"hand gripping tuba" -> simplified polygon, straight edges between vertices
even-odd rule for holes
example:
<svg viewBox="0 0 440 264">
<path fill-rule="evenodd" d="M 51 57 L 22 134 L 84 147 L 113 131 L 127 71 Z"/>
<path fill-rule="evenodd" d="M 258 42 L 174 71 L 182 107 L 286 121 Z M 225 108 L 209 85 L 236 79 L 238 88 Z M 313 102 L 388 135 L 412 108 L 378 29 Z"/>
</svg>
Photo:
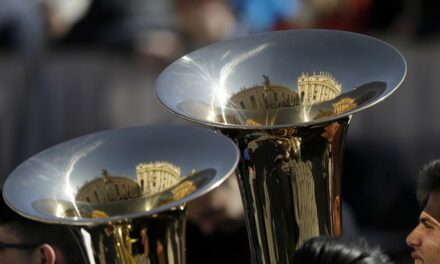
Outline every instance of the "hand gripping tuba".
<svg viewBox="0 0 440 264">
<path fill-rule="evenodd" d="M 337 236 L 341 234 L 341 203 L 340 192 L 341 162 L 344 142 L 352 115 L 379 102 L 396 90 L 403 80 L 406 73 L 406 64 L 404 58 L 395 48 L 380 40 L 360 34 L 327 30 L 293 30 L 258 34 L 211 45 L 184 56 L 167 67 L 156 80 L 156 95 L 164 106 L 179 116 L 192 121 L 215 127 L 234 140 L 241 152 L 237 175 L 246 215 L 253 263 L 292 263 L 293 252 L 308 238 L 323 235 Z"/>
<path fill-rule="evenodd" d="M 133 263 L 158 264 L 170 263 L 175 264 L 185 263 L 185 236 L 186 218 L 185 203 L 208 192 L 222 183 L 234 170 L 238 161 L 238 150 L 232 141 L 226 137 L 213 131 L 197 127 L 159 126 L 148 126 L 109 130 L 77 138 L 52 147 L 32 157 L 23 163 L 11 173 L 4 184 L 3 195 L 7 204 L 18 213 L 28 218 L 47 223 L 68 225 L 83 254 L 84 263 L 108 263 L 129 264 Z"/>
</svg>

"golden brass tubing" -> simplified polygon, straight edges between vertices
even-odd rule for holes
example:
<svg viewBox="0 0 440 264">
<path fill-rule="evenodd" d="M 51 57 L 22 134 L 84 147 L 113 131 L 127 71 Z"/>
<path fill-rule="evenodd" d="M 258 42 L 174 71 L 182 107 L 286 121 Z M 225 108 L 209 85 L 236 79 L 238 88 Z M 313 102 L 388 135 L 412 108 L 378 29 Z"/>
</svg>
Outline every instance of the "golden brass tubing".
<svg viewBox="0 0 440 264">
<path fill-rule="evenodd" d="M 340 185 L 342 151 L 350 118 L 346 117 L 336 121 L 311 127 L 267 129 L 262 130 L 222 129 L 223 133 L 234 139 L 241 152 L 241 156 L 237 173 L 245 210 L 253 263 L 292 263 L 292 256 L 294 252 L 306 239 L 317 236 L 326 235 L 336 236 L 341 234 Z"/>
</svg>

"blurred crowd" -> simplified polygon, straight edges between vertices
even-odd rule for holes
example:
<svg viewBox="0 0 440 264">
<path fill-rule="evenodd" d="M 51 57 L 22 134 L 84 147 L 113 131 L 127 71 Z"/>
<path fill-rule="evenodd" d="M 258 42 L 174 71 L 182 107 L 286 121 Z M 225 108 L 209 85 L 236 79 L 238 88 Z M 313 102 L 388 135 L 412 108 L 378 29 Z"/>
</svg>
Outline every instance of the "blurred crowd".
<svg viewBox="0 0 440 264">
<path fill-rule="evenodd" d="M 56 143 L 91 132 L 120 126 L 155 123 L 180 122 L 159 110 L 152 91 L 155 77 L 168 64 L 184 54 L 211 43 L 260 32 L 302 28 L 322 28 L 352 31 L 397 40 L 401 43 L 429 43 L 440 37 L 440 22 L 434 0 L 189 0 L 37 0 L 0 0 L 0 79 L 0 167 L 0 187 L 14 167 L 28 157 Z M 383 246 L 398 263 L 406 263 L 408 252 L 404 245 L 404 237 L 417 220 L 418 208 L 415 201 L 411 180 L 417 166 L 425 161 L 420 158 L 440 156 L 426 135 L 435 135 L 440 126 L 435 125 L 431 133 L 425 132 L 418 143 L 432 147 L 415 162 L 406 151 L 402 152 L 400 143 L 358 139 L 367 135 L 370 128 L 354 124 L 354 135 L 348 140 L 344 170 L 344 178 L 343 195 L 347 203 L 344 221 L 349 234 L 370 235 L 366 238 Z M 189 240 L 188 247 L 189 263 L 201 263 L 208 257 L 215 259 L 209 263 L 241 263 L 248 258 L 247 238 L 242 217 L 242 211 L 236 181 L 230 180 L 213 193 L 189 206 Z M 214 250 L 222 246 L 230 255 Z M 109 86 L 112 94 L 103 94 L 108 90 L 98 85 Z M 78 62 L 78 55 L 86 58 L 86 63 Z M 424 82 L 432 77 L 425 71 Z M 402 131 L 402 139 L 412 131 Z M 374 123 L 366 115 L 367 124 Z M 240 252 L 240 258 L 231 258 Z M 93 113 L 89 113 L 84 109 L 92 109 Z M 127 86 L 132 86 L 129 95 Z"/>
<path fill-rule="evenodd" d="M 188 51 L 213 42 L 259 32 L 298 28 L 325 28 L 370 33 L 391 31 L 409 38 L 418 38 L 434 36 L 438 31 L 440 26 L 435 11 L 435 2 L 431 0 L 406 1 L 352 0 L 187 0 L 170 0 L 158 1 L 136 0 L 121 1 L 117 0 L 80 0 L 76 1 L 60 0 L 41 0 L 37 1 L 23 0 L 0 0 L 0 44 L 26 54 L 42 45 L 53 47 L 73 44 L 115 48 L 137 52 L 142 55 L 173 58 Z"/>
</svg>

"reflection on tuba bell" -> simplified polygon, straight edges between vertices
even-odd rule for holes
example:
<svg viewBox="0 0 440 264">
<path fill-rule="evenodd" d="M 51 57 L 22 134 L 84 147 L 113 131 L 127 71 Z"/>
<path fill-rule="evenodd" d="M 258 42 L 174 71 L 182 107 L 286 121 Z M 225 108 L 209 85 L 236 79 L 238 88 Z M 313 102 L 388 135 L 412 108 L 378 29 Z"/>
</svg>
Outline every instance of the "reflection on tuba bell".
<svg viewBox="0 0 440 264">
<path fill-rule="evenodd" d="M 3 193 L 6 203 L 14 210 L 25 217 L 48 223 L 69 225 L 84 256 L 84 263 L 149 263 L 185 263 L 186 203 L 208 192 L 222 183 L 234 170 L 238 161 L 238 150 L 230 139 L 210 130 L 194 127 L 157 126 L 109 130 L 77 138 L 52 147 L 27 160 L 13 171 L 4 184 Z"/>
<path fill-rule="evenodd" d="M 241 152 L 237 175 L 245 210 L 253 263 L 292 263 L 293 252 L 308 238 L 323 235 L 337 236 L 341 234 L 341 208 L 340 187 L 342 151 L 350 120 L 353 114 L 374 105 L 395 91 L 406 75 L 406 64 L 401 54 L 388 44 L 374 38 L 354 33 L 326 30 L 293 30 L 259 34 L 211 45 L 184 56 L 166 68 L 156 80 L 156 95 L 162 104 L 177 115 L 192 121 L 215 127 L 234 140 Z"/>
</svg>

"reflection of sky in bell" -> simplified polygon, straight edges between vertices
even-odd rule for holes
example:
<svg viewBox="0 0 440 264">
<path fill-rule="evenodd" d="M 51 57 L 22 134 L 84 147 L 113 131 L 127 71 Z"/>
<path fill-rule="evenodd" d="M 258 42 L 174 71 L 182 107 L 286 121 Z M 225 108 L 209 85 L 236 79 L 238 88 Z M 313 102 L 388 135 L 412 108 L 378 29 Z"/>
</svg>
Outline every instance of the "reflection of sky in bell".
<svg viewBox="0 0 440 264">
<path fill-rule="evenodd" d="M 343 92 L 349 91 L 356 87 L 372 81 L 381 81 L 386 83 L 390 90 L 394 89 L 400 82 L 405 72 L 405 65 L 400 54 L 385 43 L 369 37 L 351 33 L 332 31 L 303 31 L 299 30 L 292 34 L 280 32 L 273 34 L 262 34 L 212 45 L 189 54 L 168 67 L 159 77 L 156 83 L 157 94 L 166 105 L 173 108 L 180 102 L 187 100 L 198 100 L 211 104 L 219 85 L 225 90 L 228 96 L 244 87 L 249 87 L 263 82 L 262 74 L 268 75 L 272 84 L 279 84 L 286 85 L 296 90 L 298 76 L 305 73 L 329 72 L 342 86 Z M 225 68 L 230 72 L 225 75 Z"/>
</svg>

